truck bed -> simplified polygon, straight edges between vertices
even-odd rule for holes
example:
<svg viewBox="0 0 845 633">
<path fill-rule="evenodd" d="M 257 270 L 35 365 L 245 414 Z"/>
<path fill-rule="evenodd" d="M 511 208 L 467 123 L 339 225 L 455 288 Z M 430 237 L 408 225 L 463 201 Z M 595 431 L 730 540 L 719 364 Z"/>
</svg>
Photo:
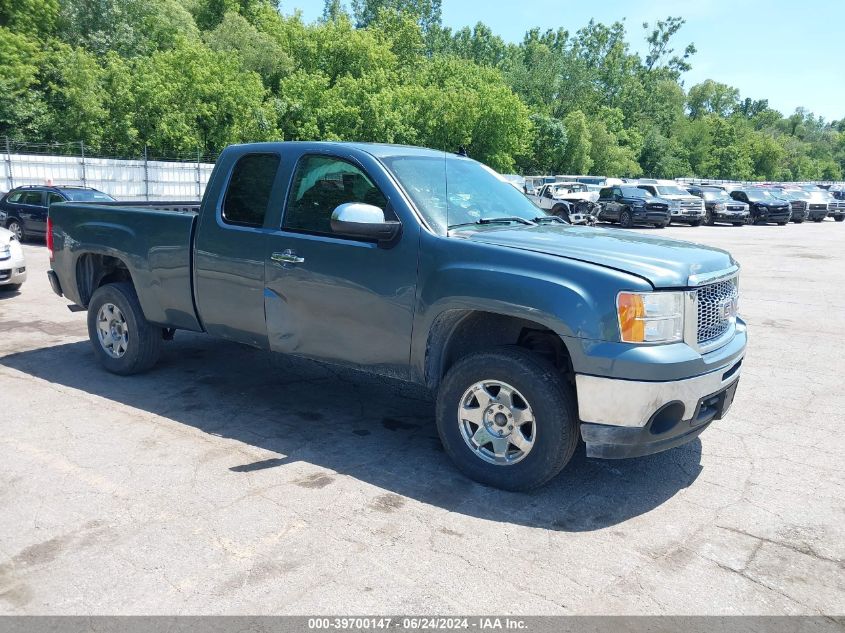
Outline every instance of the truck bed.
<svg viewBox="0 0 845 633">
<path fill-rule="evenodd" d="M 133 280 L 141 305 L 148 320 L 158 325 L 198 331 L 202 329 L 195 311 L 192 284 L 192 241 L 199 206 L 197 202 L 156 201 L 152 202 L 64 203 L 52 205 L 49 214 L 53 229 L 55 266 L 64 295 L 77 304 L 85 306 L 91 294 L 83 285 L 85 260 L 79 256 L 83 253 L 115 258 L 124 264 Z"/>
</svg>

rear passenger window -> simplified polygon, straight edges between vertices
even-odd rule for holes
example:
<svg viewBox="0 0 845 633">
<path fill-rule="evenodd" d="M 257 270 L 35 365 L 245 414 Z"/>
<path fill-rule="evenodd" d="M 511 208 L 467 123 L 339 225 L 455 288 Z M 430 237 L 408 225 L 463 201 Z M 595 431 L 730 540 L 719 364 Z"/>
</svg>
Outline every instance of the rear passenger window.
<svg viewBox="0 0 845 633">
<path fill-rule="evenodd" d="M 39 206 L 43 205 L 43 199 L 42 192 L 35 191 L 31 191 L 23 194 L 23 195 L 19 203 L 32 205 Z"/>
<path fill-rule="evenodd" d="M 233 170 L 224 199 L 222 213 L 224 222 L 235 225 L 255 227 L 262 227 L 267 212 L 273 185 L 281 158 L 275 154 L 255 154 L 243 155 L 237 162 Z"/>
<path fill-rule="evenodd" d="M 612 190 L 609 188 L 605 188 L 600 190 L 600 198 L 611 198 L 612 196 Z"/>
<path fill-rule="evenodd" d="M 48 193 L 48 207 L 54 203 L 59 203 L 65 201 L 61 195 L 54 193 Z"/>
</svg>

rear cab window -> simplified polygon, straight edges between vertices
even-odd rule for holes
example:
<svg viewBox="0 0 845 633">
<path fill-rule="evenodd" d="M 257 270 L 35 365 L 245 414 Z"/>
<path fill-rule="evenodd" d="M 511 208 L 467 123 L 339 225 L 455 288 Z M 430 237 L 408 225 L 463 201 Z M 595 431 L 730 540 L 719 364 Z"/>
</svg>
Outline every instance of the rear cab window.
<svg viewBox="0 0 845 633">
<path fill-rule="evenodd" d="M 223 222 L 230 225 L 257 228 L 263 227 L 280 161 L 280 155 L 273 153 L 255 153 L 245 155 L 238 159 L 233 169 L 224 198 L 221 213 Z"/>
<path fill-rule="evenodd" d="M 611 188 L 604 188 L 600 190 L 599 197 L 603 199 L 608 199 L 612 198 L 613 192 Z"/>
</svg>

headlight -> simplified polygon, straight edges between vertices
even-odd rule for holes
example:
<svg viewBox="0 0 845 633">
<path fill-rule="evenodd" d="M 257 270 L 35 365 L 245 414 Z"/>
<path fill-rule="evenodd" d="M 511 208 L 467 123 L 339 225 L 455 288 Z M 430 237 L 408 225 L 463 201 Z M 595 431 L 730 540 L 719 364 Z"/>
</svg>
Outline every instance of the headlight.
<svg viewBox="0 0 845 633">
<path fill-rule="evenodd" d="M 633 343 L 669 343 L 683 340 L 683 292 L 673 292 L 633 293 L 622 292 L 617 295 L 617 307 L 620 332 L 622 342 Z"/>
<path fill-rule="evenodd" d="M 715 210 L 726 210 L 727 206 L 725 203 L 717 203 L 715 206 Z"/>
<path fill-rule="evenodd" d="M 5 259 L 10 257 L 11 253 L 11 249 L 10 245 L 6 245 L 0 246 L 0 259 Z"/>
</svg>

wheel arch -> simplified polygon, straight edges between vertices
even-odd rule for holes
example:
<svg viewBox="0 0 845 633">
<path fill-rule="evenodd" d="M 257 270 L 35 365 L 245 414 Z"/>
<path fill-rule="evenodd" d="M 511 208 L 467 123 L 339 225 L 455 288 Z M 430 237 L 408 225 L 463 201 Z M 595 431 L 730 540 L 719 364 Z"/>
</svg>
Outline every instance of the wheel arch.
<svg viewBox="0 0 845 633">
<path fill-rule="evenodd" d="M 529 350 L 549 360 L 569 379 L 573 379 L 571 356 L 562 338 L 554 331 L 541 323 L 520 317 L 488 311 L 471 309 L 450 309 L 438 315 L 430 329 L 426 348 L 425 365 L 425 382 L 430 389 L 436 390 L 447 371 L 460 359 L 474 352 L 509 345 L 515 345 Z"/>
<path fill-rule="evenodd" d="M 100 287 L 108 283 L 127 282 L 134 286 L 134 282 L 130 271 L 126 263 L 120 258 L 110 255 L 105 255 L 92 252 L 85 252 L 78 256 L 75 267 L 75 283 L 80 303 L 83 307 L 87 307 L 95 291 Z"/>
</svg>

